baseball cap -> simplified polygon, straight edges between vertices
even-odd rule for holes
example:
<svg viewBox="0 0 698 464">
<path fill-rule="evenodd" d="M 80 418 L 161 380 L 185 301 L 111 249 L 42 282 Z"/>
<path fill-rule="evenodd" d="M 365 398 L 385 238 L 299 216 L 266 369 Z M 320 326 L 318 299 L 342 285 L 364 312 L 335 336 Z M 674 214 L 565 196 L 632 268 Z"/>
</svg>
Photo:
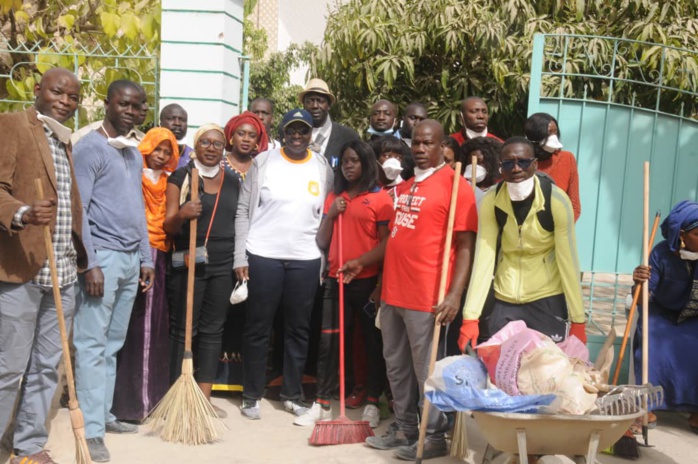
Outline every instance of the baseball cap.
<svg viewBox="0 0 698 464">
<path fill-rule="evenodd" d="M 301 122 L 307 125 L 312 128 L 312 117 L 308 111 L 299 108 L 297 109 L 293 109 L 286 113 L 283 118 L 282 125 L 283 129 L 291 123 L 296 122 Z"/>
</svg>

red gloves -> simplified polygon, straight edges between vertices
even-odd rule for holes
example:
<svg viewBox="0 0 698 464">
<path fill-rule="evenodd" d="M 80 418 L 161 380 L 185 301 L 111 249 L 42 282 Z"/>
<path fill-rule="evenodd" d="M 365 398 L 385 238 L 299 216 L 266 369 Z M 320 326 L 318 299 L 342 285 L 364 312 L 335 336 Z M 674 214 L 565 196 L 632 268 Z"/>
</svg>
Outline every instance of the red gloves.
<svg viewBox="0 0 698 464">
<path fill-rule="evenodd" d="M 463 320 L 458 341 L 459 350 L 464 353 L 467 343 L 470 341 L 473 348 L 477 347 L 476 346 L 479 333 L 479 320 Z"/>
<path fill-rule="evenodd" d="M 587 343 L 587 338 L 585 328 L 585 323 L 572 323 L 570 329 L 569 334 L 570 336 L 574 335 L 575 336 L 586 345 Z M 461 328 L 461 335 L 463 332 Z M 460 338 L 459 341 L 460 344 Z"/>
</svg>

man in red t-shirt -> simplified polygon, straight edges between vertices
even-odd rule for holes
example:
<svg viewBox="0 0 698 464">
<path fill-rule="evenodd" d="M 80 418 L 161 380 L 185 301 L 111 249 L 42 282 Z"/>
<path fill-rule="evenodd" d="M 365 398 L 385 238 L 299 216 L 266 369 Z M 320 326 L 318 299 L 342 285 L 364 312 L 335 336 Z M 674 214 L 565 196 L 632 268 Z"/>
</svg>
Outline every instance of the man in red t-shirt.
<svg viewBox="0 0 698 464">
<path fill-rule="evenodd" d="M 463 129 L 449 136 L 453 138 L 461 145 L 467 140 L 479 137 L 487 137 L 495 139 L 502 143 L 504 141 L 495 135 L 490 133 L 487 128 L 489 117 L 487 104 L 480 97 L 468 97 L 461 102 L 461 118 L 463 125 Z"/>
<path fill-rule="evenodd" d="M 390 225 L 391 232 L 385 249 L 382 300 L 380 319 L 387 370 L 394 399 L 394 408 L 399 430 L 392 429 L 382 437 L 368 437 L 367 444 L 378 449 L 396 449 L 395 456 L 402 459 L 415 460 L 418 434 L 418 405 L 422 400 L 424 383 L 427 377 L 435 314 L 443 325 L 451 322 L 459 309 L 462 293 L 469 278 L 477 228 L 477 214 L 474 194 L 462 177 L 457 178 L 459 185 L 446 297 L 439 305 L 437 300 L 441 265 L 443 257 L 454 171 L 444 163 L 443 152 L 444 131 L 436 120 L 425 120 L 414 128 L 411 148 L 416 165 L 415 177 L 399 185 L 396 213 Z M 443 456 L 448 453 L 445 436 L 448 427 L 445 415 L 433 407 L 430 412 L 423 458 Z"/>
</svg>

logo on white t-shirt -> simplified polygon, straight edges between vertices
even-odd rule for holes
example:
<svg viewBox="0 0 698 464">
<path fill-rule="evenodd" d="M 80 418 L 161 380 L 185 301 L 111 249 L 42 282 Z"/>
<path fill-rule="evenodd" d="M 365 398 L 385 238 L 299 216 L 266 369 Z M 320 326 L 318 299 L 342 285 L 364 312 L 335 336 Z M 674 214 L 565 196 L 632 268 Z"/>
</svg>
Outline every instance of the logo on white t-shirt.
<svg viewBox="0 0 698 464">
<path fill-rule="evenodd" d="M 309 181 L 308 184 L 308 192 L 314 196 L 319 196 L 320 192 L 320 190 L 319 183 L 315 181 Z"/>
</svg>

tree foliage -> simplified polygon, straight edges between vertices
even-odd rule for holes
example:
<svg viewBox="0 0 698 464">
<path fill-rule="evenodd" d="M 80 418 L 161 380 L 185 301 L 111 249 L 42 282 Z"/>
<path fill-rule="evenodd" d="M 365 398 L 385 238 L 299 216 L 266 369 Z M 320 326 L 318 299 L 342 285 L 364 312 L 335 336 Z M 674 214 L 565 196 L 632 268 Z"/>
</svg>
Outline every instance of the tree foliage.
<svg viewBox="0 0 698 464">
<path fill-rule="evenodd" d="M 160 42 L 160 3 L 147 0 L 0 0 L 0 99 L 10 103 L 0 103 L 0 110 L 16 110 L 33 99 L 33 85 L 49 67 L 60 66 L 75 71 L 83 82 L 83 103 L 79 118 L 83 122 L 95 116 L 87 113 L 92 104 L 100 108 L 98 101 L 104 97 L 108 83 L 117 78 L 127 78 L 140 82 L 156 83 L 157 62 L 156 55 Z M 148 85 L 149 101 L 154 110 L 156 85 Z"/>
<path fill-rule="evenodd" d="M 403 107 L 411 101 L 421 101 L 427 105 L 431 116 L 443 122 L 449 132 L 460 128 L 459 102 L 468 95 L 482 96 L 489 104 L 493 131 L 504 136 L 519 132 L 526 115 L 533 37 L 535 33 L 566 33 L 628 38 L 698 51 L 698 0 L 677 0 L 662 2 L 651 0 L 603 0 L 563 2 L 559 0 L 434 0 L 427 2 L 404 0 L 349 0 L 330 14 L 323 45 L 313 59 L 314 73 L 327 81 L 339 100 L 333 108 L 336 117 L 358 129 L 366 126 L 370 104 L 380 98 L 388 98 Z M 688 56 L 676 50 L 665 54 L 666 82 L 674 87 L 695 91 L 698 78 L 696 55 Z M 567 66 L 574 70 L 586 69 L 590 65 L 600 69 L 610 69 L 612 54 L 605 42 L 591 40 L 572 50 Z M 662 59 L 659 49 L 641 50 L 628 50 L 635 57 L 617 60 L 615 73 L 632 78 L 644 67 L 646 75 L 656 71 Z M 578 95 L 586 85 L 589 98 L 604 98 L 609 86 L 589 79 L 564 82 L 564 95 Z M 689 104 L 688 114 L 696 114 L 696 97 L 673 94 L 664 97 L 663 105 Z M 629 103 L 634 89 L 627 87 L 614 90 Z M 552 92 L 560 82 L 547 78 L 542 92 Z M 645 98 L 651 104 L 654 93 L 637 94 L 639 104 Z"/>
</svg>

